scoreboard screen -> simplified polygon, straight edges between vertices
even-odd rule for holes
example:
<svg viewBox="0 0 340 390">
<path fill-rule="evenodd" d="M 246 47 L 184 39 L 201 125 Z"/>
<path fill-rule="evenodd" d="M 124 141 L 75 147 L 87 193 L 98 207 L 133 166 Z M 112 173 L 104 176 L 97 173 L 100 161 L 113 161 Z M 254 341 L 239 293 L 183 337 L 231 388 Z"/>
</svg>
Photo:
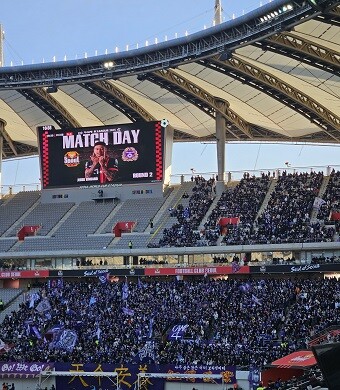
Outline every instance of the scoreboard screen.
<svg viewBox="0 0 340 390">
<path fill-rule="evenodd" d="M 42 189 L 75 187 L 82 188 L 114 186 L 124 184 L 154 182 L 162 182 L 164 173 L 164 128 L 161 121 L 149 122 L 71 129 L 56 130 L 53 126 L 46 126 L 38 127 L 38 138 L 40 157 Z"/>
</svg>

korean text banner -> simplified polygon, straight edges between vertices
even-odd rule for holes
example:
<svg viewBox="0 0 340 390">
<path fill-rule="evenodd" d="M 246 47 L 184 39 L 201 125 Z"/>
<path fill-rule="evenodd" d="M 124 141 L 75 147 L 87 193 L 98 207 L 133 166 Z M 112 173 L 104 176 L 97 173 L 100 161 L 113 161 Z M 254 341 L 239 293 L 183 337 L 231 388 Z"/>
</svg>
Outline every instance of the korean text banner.
<svg viewBox="0 0 340 390">
<path fill-rule="evenodd" d="M 143 373 L 182 374 L 214 374 L 221 375 L 221 379 L 213 379 L 208 377 L 200 378 L 189 377 L 187 378 L 159 378 L 151 377 L 146 379 L 147 390 L 164 390 L 165 381 L 189 383 L 193 386 L 196 383 L 215 383 L 222 384 L 222 378 L 225 385 L 233 385 L 236 381 L 236 366 L 207 366 L 183 365 L 179 366 L 173 365 L 137 364 L 91 364 L 93 363 L 83 364 L 55 363 L 55 370 L 60 371 L 72 372 L 74 376 L 59 376 L 56 378 L 57 390 L 62 389 L 71 389 L 76 390 L 89 389 L 93 388 L 107 390 L 114 388 L 114 383 L 118 383 L 120 390 L 138 389 L 138 374 Z M 109 376 L 97 377 L 86 376 L 84 372 L 106 372 Z M 113 373 L 117 373 L 117 377 L 112 376 Z"/>
<path fill-rule="evenodd" d="M 50 126 L 39 127 L 38 132 L 42 185 L 43 189 L 76 187 L 82 188 L 115 186 L 126 183 L 162 182 L 164 168 L 163 164 L 164 158 L 164 129 L 159 121 L 138 123 L 62 130 L 57 130 Z"/>
</svg>

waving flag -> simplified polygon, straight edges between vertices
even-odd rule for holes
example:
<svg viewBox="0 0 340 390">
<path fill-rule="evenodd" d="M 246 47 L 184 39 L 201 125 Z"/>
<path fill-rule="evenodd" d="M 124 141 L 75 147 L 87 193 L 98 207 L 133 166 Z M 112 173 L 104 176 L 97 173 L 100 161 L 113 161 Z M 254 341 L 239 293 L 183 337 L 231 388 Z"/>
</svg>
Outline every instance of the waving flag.
<svg viewBox="0 0 340 390">
<path fill-rule="evenodd" d="M 129 295 L 129 290 L 127 282 L 125 281 L 124 285 L 123 283 L 122 292 L 122 298 L 123 300 L 127 300 L 127 299 Z"/>
<path fill-rule="evenodd" d="M 134 316 L 134 310 L 132 309 L 126 308 L 128 307 L 123 307 L 122 312 L 125 314 L 130 316 Z"/>
<path fill-rule="evenodd" d="M 319 197 L 316 197 L 313 204 L 313 208 L 320 209 L 321 206 L 326 203 L 326 201 Z"/>
<path fill-rule="evenodd" d="M 257 295 L 252 294 L 252 301 L 258 305 L 262 306 L 261 300 L 256 296 Z"/>
<path fill-rule="evenodd" d="M 36 310 L 41 314 L 45 312 L 49 312 L 51 310 L 51 306 L 49 301 L 48 299 L 44 299 L 37 305 Z"/>
<path fill-rule="evenodd" d="M 72 352 L 74 348 L 78 338 L 77 334 L 75 331 L 68 329 L 64 329 L 57 335 L 56 339 L 52 344 L 54 348 L 67 351 L 68 352 Z"/>
<path fill-rule="evenodd" d="M 189 327 L 189 324 L 185 323 L 174 324 L 170 329 L 168 333 L 168 340 L 174 340 L 183 339 L 186 332 Z"/>
<path fill-rule="evenodd" d="M 106 284 L 108 282 L 109 274 L 110 273 L 106 273 L 106 274 L 99 275 L 99 277 L 98 278 L 101 284 Z"/>
</svg>

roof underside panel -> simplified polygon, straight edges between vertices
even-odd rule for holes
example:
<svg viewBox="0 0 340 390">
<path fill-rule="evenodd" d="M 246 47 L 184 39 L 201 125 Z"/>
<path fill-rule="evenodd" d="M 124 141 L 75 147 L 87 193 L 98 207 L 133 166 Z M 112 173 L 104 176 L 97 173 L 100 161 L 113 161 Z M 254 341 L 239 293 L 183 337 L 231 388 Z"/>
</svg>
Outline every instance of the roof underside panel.
<svg viewBox="0 0 340 390">
<path fill-rule="evenodd" d="M 246 104 L 257 112 L 262 114 L 262 116 L 266 118 L 267 126 L 262 123 L 262 126 L 290 137 L 295 136 L 300 136 L 320 131 L 318 127 L 289 107 L 282 102 L 276 100 L 265 93 L 248 85 L 236 80 L 231 77 L 225 76 L 217 72 L 213 72 L 209 69 L 198 64 L 189 64 L 182 67 L 186 71 L 212 83 L 227 92 L 239 101 L 240 105 L 239 109 L 243 108 L 242 102 Z M 237 101 L 234 101 L 237 106 Z"/>
<path fill-rule="evenodd" d="M 13 141 L 15 141 L 30 145 L 37 145 L 36 130 L 36 126 L 51 124 L 51 119 L 46 115 L 31 102 L 19 93 L 13 90 L 10 91 L 0 91 L 0 119 L 3 119 L 6 123 L 6 130 Z"/>
<path fill-rule="evenodd" d="M 171 126 L 178 130 L 183 131 L 196 138 L 208 136 L 215 133 L 215 127 L 214 120 L 204 113 L 198 108 L 186 101 L 182 98 L 170 92 L 166 89 L 158 86 L 146 80 L 140 81 L 135 77 L 127 77 L 122 79 L 126 85 L 135 90 L 148 97 L 150 101 L 154 101 L 159 107 L 160 112 L 165 112 L 162 117 L 157 119 L 167 118 L 170 122 Z"/>
<path fill-rule="evenodd" d="M 122 123 L 130 122 L 125 115 L 102 99 L 98 96 L 92 93 L 78 84 L 63 86 L 62 91 L 69 95 L 80 105 L 86 108 L 92 115 L 92 117 L 96 117 L 101 124 Z"/>
</svg>

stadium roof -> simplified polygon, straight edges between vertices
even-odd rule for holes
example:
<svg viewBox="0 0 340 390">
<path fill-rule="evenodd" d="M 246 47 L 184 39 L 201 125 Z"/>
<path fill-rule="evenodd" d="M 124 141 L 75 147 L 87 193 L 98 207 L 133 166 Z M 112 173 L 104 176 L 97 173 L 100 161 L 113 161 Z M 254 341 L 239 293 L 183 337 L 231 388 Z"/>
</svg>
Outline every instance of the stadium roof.
<svg viewBox="0 0 340 390">
<path fill-rule="evenodd" d="M 215 117 L 218 111 L 225 119 L 226 141 L 251 141 L 340 143 L 340 44 L 340 2 L 332 0 L 275 0 L 250 13 L 238 18 L 188 36 L 130 51 L 110 54 L 79 60 L 0 68 L 0 117 L 6 125 L 0 128 L 4 138 L 3 158 L 37 154 L 36 126 L 52 125 L 58 128 L 73 128 L 156 120 L 166 118 L 175 131 L 175 142 L 214 141 L 216 132 Z"/>
</svg>

